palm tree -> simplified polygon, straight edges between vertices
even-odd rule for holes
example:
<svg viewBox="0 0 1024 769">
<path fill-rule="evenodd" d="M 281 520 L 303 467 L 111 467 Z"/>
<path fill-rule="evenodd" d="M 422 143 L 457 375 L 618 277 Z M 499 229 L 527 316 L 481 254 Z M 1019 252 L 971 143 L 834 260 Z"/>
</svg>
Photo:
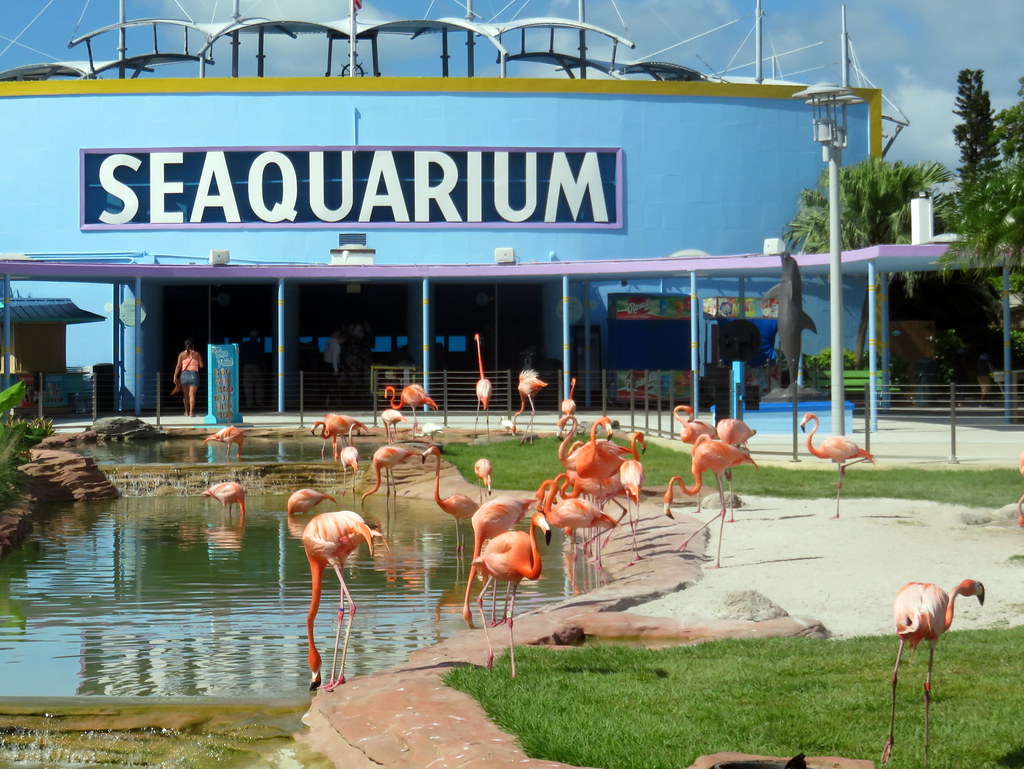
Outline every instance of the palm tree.
<svg viewBox="0 0 1024 769">
<path fill-rule="evenodd" d="M 930 192 L 934 200 L 936 214 L 940 221 L 948 218 L 952 211 L 952 201 L 938 189 L 953 179 L 950 171 L 938 162 L 925 162 L 909 165 L 898 162 L 891 163 L 879 158 L 868 158 L 858 163 L 841 169 L 840 243 L 843 250 L 863 248 L 875 245 L 908 243 L 910 238 L 910 201 L 922 191 Z M 821 174 L 817 188 L 803 190 L 799 196 L 797 214 L 787 227 L 784 236 L 793 250 L 808 253 L 827 253 L 830 247 L 829 231 L 828 169 Z M 867 295 L 865 291 L 855 353 L 858 362 L 862 356 L 867 326 Z M 913 292 L 914 273 L 900 273 L 898 279 L 903 281 L 908 292 Z"/>
<path fill-rule="evenodd" d="M 1024 266 L 1024 160 L 1018 160 L 1002 166 L 990 174 L 965 184 L 957 196 L 956 223 L 960 238 L 951 246 L 945 258 L 947 266 L 969 266 L 981 269 L 1000 268 L 1006 266 L 1017 268 Z"/>
</svg>

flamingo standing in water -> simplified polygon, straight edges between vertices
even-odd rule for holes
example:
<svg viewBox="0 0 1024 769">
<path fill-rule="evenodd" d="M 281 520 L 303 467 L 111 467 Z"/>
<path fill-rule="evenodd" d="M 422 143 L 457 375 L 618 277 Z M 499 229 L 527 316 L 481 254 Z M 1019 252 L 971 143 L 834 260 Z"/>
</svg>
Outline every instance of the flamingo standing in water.
<svg viewBox="0 0 1024 769">
<path fill-rule="evenodd" d="M 479 376 L 475 389 L 478 402 L 475 420 L 474 421 L 474 432 L 476 432 L 479 415 L 481 408 L 485 413 L 485 422 L 487 434 L 489 435 L 489 404 L 492 393 L 492 384 L 490 380 L 485 377 L 482 355 L 480 335 L 477 332 L 474 336 L 477 349 Z"/>
<path fill-rule="evenodd" d="M 394 480 L 393 469 L 399 464 L 419 454 L 417 451 L 403 447 L 389 446 L 382 446 L 375 451 L 371 461 L 375 474 L 375 485 L 361 496 L 361 505 L 365 504 L 365 499 L 376 492 L 381 486 L 383 472 L 385 476 L 386 494 L 389 499 L 393 489 L 397 500 L 397 488 Z"/>
<path fill-rule="evenodd" d="M 687 405 L 679 405 L 673 408 L 672 414 L 674 419 L 680 423 L 680 439 L 683 443 L 694 444 L 700 435 L 706 434 L 713 439 L 719 437 L 715 427 L 698 420 L 694 420 L 693 409 Z M 679 414 L 685 413 L 689 419 L 683 419 Z"/>
<path fill-rule="evenodd" d="M 302 540 L 310 567 L 312 592 L 307 621 L 308 661 L 311 672 L 310 690 L 322 688 L 328 691 L 345 682 L 344 671 L 352 624 L 357 609 L 343 577 L 343 567 L 348 556 L 355 551 L 364 539 L 372 557 L 373 551 L 373 533 L 361 516 L 351 511 L 338 511 L 319 514 L 311 519 L 303 531 Z M 330 677 L 327 684 L 321 687 L 321 656 L 317 649 L 314 638 L 314 623 L 319 607 L 322 591 L 323 572 L 329 566 L 336 572 L 340 585 L 340 593 L 337 629 Z M 338 649 L 347 600 L 348 606 L 348 617 L 338 676 L 334 678 L 338 660 Z"/>
<path fill-rule="evenodd" d="M 609 436 L 612 432 L 611 420 L 606 416 L 600 416 L 591 427 L 590 440 L 581 447 L 575 454 L 575 470 L 580 477 L 600 481 L 606 480 L 616 474 L 624 460 L 622 447 L 606 439 L 598 440 L 596 436 L 598 427 L 604 427 Z"/>
<path fill-rule="evenodd" d="M 236 445 L 236 460 L 240 460 L 242 447 L 244 442 L 244 432 L 236 426 L 230 425 L 221 429 L 203 440 L 204 445 L 210 441 L 222 443 L 227 446 L 225 460 L 230 462 L 230 456 L 231 444 Z"/>
<path fill-rule="evenodd" d="M 881 757 L 881 764 L 888 763 L 894 740 L 894 727 L 898 670 L 905 643 L 909 642 L 912 652 L 921 640 L 927 640 L 929 644 L 928 670 L 924 686 L 925 721 L 924 726 L 924 768 L 928 763 L 929 710 L 931 695 L 931 681 L 934 653 L 940 635 L 949 628 L 953 619 L 955 598 L 959 595 L 976 596 L 980 604 L 984 604 L 985 590 L 982 583 L 974 580 L 964 580 L 947 593 L 934 584 L 913 582 L 907 584 L 898 591 L 893 608 L 896 631 L 899 638 L 899 646 L 892 678 L 892 702 L 890 724 L 890 732 Z"/>
<path fill-rule="evenodd" d="M 534 401 L 534 396 L 548 385 L 540 379 L 538 373 L 532 369 L 525 369 L 520 372 L 517 387 L 521 402 L 520 409 L 513 415 L 511 429 L 514 435 L 517 428 L 516 424 L 518 416 L 525 411 L 526 403 L 529 402 L 531 413 L 530 421 L 520 440 L 521 444 L 525 442 L 532 427 L 536 412 Z"/>
<path fill-rule="evenodd" d="M 493 466 L 490 460 L 486 457 L 482 457 L 477 459 L 474 465 L 474 473 L 481 483 L 480 501 L 483 502 L 484 492 L 486 488 L 488 498 L 492 492 L 492 482 Z"/>
<path fill-rule="evenodd" d="M 326 499 L 336 503 L 336 500 L 330 495 L 321 493 L 312 489 L 306 488 L 297 491 L 291 494 L 287 502 L 287 513 L 290 517 L 295 514 L 304 514 L 308 513 L 317 505 Z"/>
<path fill-rule="evenodd" d="M 365 424 L 347 415 L 339 414 L 327 414 L 322 421 L 318 421 L 313 424 L 312 434 L 316 435 L 317 427 L 321 428 L 320 437 L 325 440 L 322 449 L 322 458 L 323 458 L 327 438 L 331 439 L 333 458 L 336 462 L 339 458 L 338 437 L 342 438 L 343 442 L 348 441 L 342 445 L 350 445 L 353 431 L 357 434 L 361 431 L 369 432 Z"/>
<path fill-rule="evenodd" d="M 469 627 L 474 628 L 469 604 L 474 575 L 477 569 L 476 560 L 480 557 L 485 541 L 507 531 L 524 517 L 527 510 L 536 501 L 532 498 L 523 499 L 505 496 L 493 498 L 482 504 L 470 518 L 474 534 L 474 547 L 464 600 L 463 617 Z"/>
<path fill-rule="evenodd" d="M 843 477 L 848 466 L 864 461 L 875 463 L 874 457 L 851 440 L 842 436 L 833 436 L 824 439 L 818 448 L 814 447 L 812 442 L 820 424 L 817 416 L 811 413 L 806 413 L 802 419 L 800 426 L 803 432 L 807 423 L 813 421 L 815 426 L 807 436 L 807 450 L 816 457 L 833 461 L 837 466 L 837 480 L 836 513 L 832 518 L 837 520 L 840 516 L 839 508 Z"/>
<path fill-rule="evenodd" d="M 456 532 L 457 552 L 462 552 L 464 548 L 461 521 L 471 518 L 480 505 L 463 494 L 454 494 L 445 498 L 440 497 L 440 488 L 441 451 L 439 446 L 433 444 L 422 453 L 422 460 L 424 464 L 429 456 L 436 456 L 436 466 L 434 492 L 434 498 L 437 505 L 445 512 L 452 516 L 455 521 Z"/>
<path fill-rule="evenodd" d="M 413 435 L 417 433 L 418 425 L 416 413 L 421 407 L 426 406 L 436 411 L 438 407 L 437 403 L 428 395 L 423 386 L 416 384 L 410 384 L 402 389 L 400 395 L 396 394 L 396 388 L 389 385 L 385 387 L 385 398 L 390 391 L 390 406 L 394 409 L 400 409 L 405 406 L 409 407 L 413 416 Z"/>
<path fill-rule="evenodd" d="M 562 529 L 573 544 L 575 558 L 575 532 L 582 530 L 598 529 L 596 533 L 580 542 L 580 547 L 588 554 L 590 543 L 597 539 L 595 563 L 597 570 L 602 569 L 601 558 L 600 535 L 607 529 L 614 529 L 618 523 L 591 501 L 577 497 L 568 497 L 555 504 L 554 500 L 560 482 L 568 478 L 564 472 L 555 478 L 543 481 L 536 494 L 540 510 L 549 524 Z"/>
<path fill-rule="evenodd" d="M 351 489 L 353 500 L 355 497 L 355 483 L 358 470 L 358 465 L 360 456 L 358 449 L 353 445 L 343 447 L 340 453 L 340 462 L 343 467 L 347 467 L 351 469 Z"/>
<path fill-rule="evenodd" d="M 571 416 L 575 416 L 576 410 L 576 403 L 574 399 L 574 393 L 577 379 L 574 376 L 570 381 L 570 390 L 568 396 L 560 402 L 560 412 L 566 417 Z"/>
<path fill-rule="evenodd" d="M 627 501 L 627 508 L 620 516 L 616 523 L 621 523 L 622 518 L 629 513 L 634 553 L 637 560 L 643 559 L 638 550 L 635 531 L 639 522 L 640 508 L 640 495 L 646 479 L 645 470 L 639 457 L 638 444 L 642 451 L 646 451 L 646 441 L 642 432 L 635 432 L 631 439 L 631 445 L 632 457 L 625 459 L 619 469 L 619 479 L 622 485 Z M 605 546 L 612 535 L 605 540 Z"/>
<path fill-rule="evenodd" d="M 485 576 L 485 582 L 476 602 L 488 647 L 487 669 L 492 667 L 494 655 L 484 616 L 483 603 L 484 595 L 493 581 L 496 592 L 498 580 L 508 583 L 510 590 L 510 598 L 505 617 L 509 629 L 510 677 L 516 677 L 513 630 L 514 602 L 519 584 L 524 579 L 537 580 L 541 574 L 542 564 L 534 530 L 539 527 L 545 532 L 546 545 L 550 543 L 550 526 L 541 513 L 536 511 L 531 518 L 529 531 L 506 531 L 493 538 L 481 555 L 473 559 L 471 568 L 479 568 Z"/>
<path fill-rule="evenodd" d="M 233 505 L 237 503 L 240 511 L 240 523 L 244 523 L 245 515 L 245 499 L 246 493 L 242 485 L 236 482 L 223 482 L 212 486 L 202 492 L 202 495 L 213 497 L 222 503 L 226 507 L 229 515 Z"/>
<path fill-rule="evenodd" d="M 680 551 L 685 549 L 690 541 L 696 534 L 705 529 L 717 518 L 721 519 L 715 568 L 720 567 L 721 544 L 727 507 L 722 479 L 722 475 L 728 470 L 742 464 L 749 464 L 758 467 L 750 455 L 736 447 L 703 436 L 695 443 L 691 458 L 691 471 L 696 482 L 692 489 L 686 487 L 680 478 L 678 482 L 684 493 L 691 496 L 699 493 L 703 485 L 703 473 L 708 470 L 714 474 L 719 494 L 721 505 L 720 512 L 692 534 L 676 550 Z M 666 513 L 671 517 L 669 510 L 671 499 L 671 491 L 673 483 L 680 476 L 674 476 L 670 481 L 665 497 Z"/>
</svg>

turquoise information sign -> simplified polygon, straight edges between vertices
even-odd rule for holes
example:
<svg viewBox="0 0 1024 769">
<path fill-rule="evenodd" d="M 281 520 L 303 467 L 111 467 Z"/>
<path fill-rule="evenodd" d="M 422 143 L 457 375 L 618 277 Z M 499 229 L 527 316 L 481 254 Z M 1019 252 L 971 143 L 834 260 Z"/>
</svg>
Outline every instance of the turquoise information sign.
<svg viewBox="0 0 1024 769">
<path fill-rule="evenodd" d="M 221 424 L 242 423 L 242 417 L 239 411 L 239 356 L 237 343 L 226 345 L 208 345 L 208 402 L 207 415 L 204 421 L 208 424 Z"/>
</svg>

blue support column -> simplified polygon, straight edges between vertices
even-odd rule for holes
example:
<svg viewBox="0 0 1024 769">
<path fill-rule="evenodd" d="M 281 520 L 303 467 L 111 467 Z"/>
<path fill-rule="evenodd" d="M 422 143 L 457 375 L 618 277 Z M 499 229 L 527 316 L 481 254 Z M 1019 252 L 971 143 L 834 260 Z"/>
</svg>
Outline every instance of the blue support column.
<svg viewBox="0 0 1024 769">
<path fill-rule="evenodd" d="M 282 414 L 285 410 L 285 328 L 285 284 L 283 279 L 278 279 L 277 284 L 277 332 L 276 337 L 277 359 L 277 411 Z"/>
<path fill-rule="evenodd" d="M 691 354 L 690 358 L 691 368 L 692 406 L 696 419 L 700 411 L 699 398 L 699 322 L 702 312 L 698 298 L 697 281 L 696 273 L 691 271 L 690 278 L 690 342 Z"/>
<path fill-rule="evenodd" d="M 112 409 L 117 412 L 121 412 L 121 395 L 122 379 L 124 367 L 123 358 L 124 340 L 123 342 L 124 327 L 120 317 L 120 309 L 123 296 L 123 284 L 119 282 L 113 284 L 113 317 L 114 325 L 112 358 L 113 372 L 113 378 Z"/>
<path fill-rule="evenodd" d="M 133 385 L 134 395 L 134 412 L 136 416 L 141 416 L 142 392 L 143 379 L 142 374 L 142 308 L 141 289 L 142 283 L 141 276 L 136 276 L 133 292 L 135 297 L 133 305 L 134 317 L 133 339 L 134 343 L 134 381 Z"/>
<path fill-rule="evenodd" d="M 591 391 L 590 380 L 592 373 L 591 341 L 590 326 L 590 297 L 591 287 L 588 280 L 584 285 L 583 310 L 584 334 L 584 365 L 585 369 L 588 374 L 588 385 L 585 389 L 586 397 L 585 403 L 588 408 L 592 406 L 591 399 Z M 604 387 L 603 381 L 600 388 Z"/>
<path fill-rule="evenodd" d="M 890 407 L 891 387 L 890 348 L 889 342 L 890 338 L 889 295 L 889 277 L 887 273 L 881 273 L 879 279 L 879 300 L 881 315 L 881 332 L 880 336 L 881 360 L 881 378 L 882 382 L 881 403 L 884 408 Z"/>
<path fill-rule="evenodd" d="M 730 410 L 733 418 L 742 420 L 744 416 L 744 397 L 745 375 L 745 362 L 741 361 L 733 361 L 732 366 L 732 374 L 730 382 L 730 402 L 731 406 Z"/>
<path fill-rule="evenodd" d="M 432 331 L 430 321 L 430 282 L 428 278 L 422 279 L 422 301 L 423 357 L 423 386 L 429 393 L 429 384 L 431 360 L 431 343 Z"/>
<path fill-rule="evenodd" d="M 11 315 L 12 311 L 11 304 L 12 300 L 10 274 L 4 273 L 4 288 L 3 299 L 4 303 L 3 316 L 3 365 L 4 369 L 3 384 L 4 388 L 10 387 L 12 383 L 11 369 L 12 365 L 11 358 Z"/>
<path fill-rule="evenodd" d="M 877 375 L 877 279 L 874 261 L 868 261 L 868 335 L 869 389 L 866 405 L 869 410 L 868 415 L 869 429 L 873 432 L 877 431 L 877 412 L 878 398 Z"/>
</svg>

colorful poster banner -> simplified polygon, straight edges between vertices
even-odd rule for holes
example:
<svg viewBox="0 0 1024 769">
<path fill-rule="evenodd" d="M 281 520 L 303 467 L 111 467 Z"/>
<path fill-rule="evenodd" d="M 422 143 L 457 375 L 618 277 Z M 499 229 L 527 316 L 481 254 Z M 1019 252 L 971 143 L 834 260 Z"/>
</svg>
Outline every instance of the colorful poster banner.
<svg viewBox="0 0 1024 769">
<path fill-rule="evenodd" d="M 610 318 L 618 320 L 633 320 L 644 319 L 673 320 L 688 319 L 690 315 L 690 295 L 675 294 L 669 295 L 633 294 L 613 294 L 609 295 Z"/>
<path fill-rule="evenodd" d="M 207 363 L 208 381 L 208 403 L 207 414 L 204 421 L 208 424 L 221 424 L 242 423 L 242 417 L 239 411 L 239 356 L 237 343 L 226 345 L 208 345 Z"/>
<path fill-rule="evenodd" d="M 713 318 L 778 318 L 778 300 L 774 299 L 765 300 L 748 297 L 743 299 L 742 304 L 739 297 L 721 296 L 723 297 L 705 297 L 702 302 L 704 314 Z"/>
<path fill-rule="evenodd" d="M 631 397 L 635 400 L 663 398 L 671 398 L 675 400 L 687 399 L 691 397 L 692 371 L 665 371 L 635 370 L 625 371 L 619 370 L 617 374 L 614 396 L 619 402 L 628 402 Z"/>
</svg>

